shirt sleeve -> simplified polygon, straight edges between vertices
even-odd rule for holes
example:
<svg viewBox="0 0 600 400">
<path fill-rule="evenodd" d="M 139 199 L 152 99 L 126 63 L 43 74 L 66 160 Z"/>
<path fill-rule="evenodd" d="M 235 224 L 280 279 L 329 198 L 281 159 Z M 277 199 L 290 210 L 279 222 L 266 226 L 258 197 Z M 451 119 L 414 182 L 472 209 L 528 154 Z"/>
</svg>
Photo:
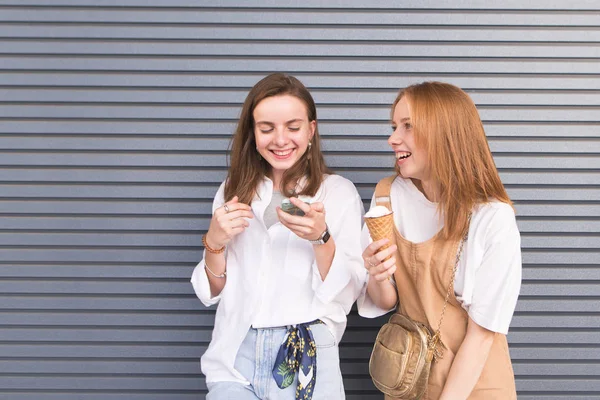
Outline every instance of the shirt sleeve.
<svg viewBox="0 0 600 400">
<path fill-rule="evenodd" d="M 494 214 L 484 229 L 484 250 L 481 262 L 476 268 L 474 272 L 472 301 L 468 308 L 468 313 L 471 319 L 479 325 L 489 330 L 503 334 L 507 334 L 516 305 L 521 285 L 522 269 L 520 236 L 513 210 L 509 205 L 503 204 Z"/>
<path fill-rule="evenodd" d="M 197 296 L 204 305 L 208 307 L 218 303 L 221 297 L 220 295 L 215 296 L 211 296 L 210 284 L 205 269 L 205 262 L 206 250 L 203 253 L 202 260 L 195 266 L 191 279 L 192 285 Z M 213 203 L 212 212 L 213 212 L 224 204 L 224 183 L 223 181 L 216 194 Z"/>
<path fill-rule="evenodd" d="M 353 285 L 356 292 L 352 300 L 356 299 L 362 285 L 362 279 L 357 278 L 357 272 L 362 266 L 362 259 L 360 241 L 361 224 L 364 211 L 361 198 L 353 185 L 348 180 L 348 184 L 352 188 L 339 188 L 332 202 L 328 202 L 326 213 L 327 224 L 331 235 L 335 242 L 335 253 L 327 276 L 322 280 L 316 261 L 313 263 L 312 286 L 318 299 L 325 304 L 332 302 L 342 291 L 347 292 L 348 285 Z"/>
<path fill-rule="evenodd" d="M 364 267 L 361 255 L 361 266 L 364 276 L 364 282 L 357 300 L 357 306 L 359 315 L 368 318 L 375 318 L 385 314 L 396 308 L 394 307 L 389 310 L 382 309 L 375 304 L 367 292 L 367 287 L 370 277 L 367 271 Z M 361 236 L 361 249 L 364 250 L 372 241 L 367 226 L 363 225 Z M 372 197 L 370 208 L 375 207 L 375 196 Z M 395 285 L 395 280 L 391 282 Z"/>
</svg>

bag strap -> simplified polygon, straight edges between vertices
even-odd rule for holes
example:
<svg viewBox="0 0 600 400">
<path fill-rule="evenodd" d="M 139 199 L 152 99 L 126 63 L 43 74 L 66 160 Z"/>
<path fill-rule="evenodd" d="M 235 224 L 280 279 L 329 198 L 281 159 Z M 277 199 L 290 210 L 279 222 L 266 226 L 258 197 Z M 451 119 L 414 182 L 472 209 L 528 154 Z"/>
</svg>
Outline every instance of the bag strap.
<svg viewBox="0 0 600 400">
<path fill-rule="evenodd" d="M 455 277 L 463 250 L 464 245 L 468 238 L 468 232 L 472 214 L 470 213 L 468 217 L 467 226 L 467 230 L 464 236 L 460 241 L 449 285 L 447 290 L 443 307 L 436 332 L 434 334 L 430 339 L 428 345 L 428 351 L 427 358 L 429 362 L 432 358 L 439 359 L 443 358 L 443 350 L 438 347 L 438 342 L 441 342 L 441 328 L 451 291 L 453 290 Z"/>
</svg>

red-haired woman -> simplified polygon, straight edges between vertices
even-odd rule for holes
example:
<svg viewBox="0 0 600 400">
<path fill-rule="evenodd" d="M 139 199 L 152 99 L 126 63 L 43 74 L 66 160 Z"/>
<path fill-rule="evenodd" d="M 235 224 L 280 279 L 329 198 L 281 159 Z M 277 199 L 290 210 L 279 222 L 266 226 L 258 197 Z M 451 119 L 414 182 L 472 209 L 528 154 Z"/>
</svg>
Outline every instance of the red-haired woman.
<svg viewBox="0 0 600 400">
<path fill-rule="evenodd" d="M 340 176 L 332 174 L 325 164 L 320 148 L 315 102 L 305 86 L 294 77 L 280 73 L 267 76 L 252 88 L 244 103 L 232 144 L 228 176 L 217 192 L 213 205 L 213 216 L 207 233 L 203 239 L 205 248 L 204 257 L 193 272 L 192 281 L 196 294 L 206 306 L 218 303 L 212 339 L 201 361 L 208 388 L 207 400 L 284 399 L 321 399 L 336 400 L 345 398 L 339 362 L 338 344 L 346 327 L 346 316 L 362 287 L 361 228 L 362 202 L 353 184 Z M 280 206 L 286 201 L 292 213 L 284 212 Z"/>
<path fill-rule="evenodd" d="M 389 241 L 384 239 L 369 244 L 368 231 L 363 231 L 363 259 L 370 276 L 366 295 L 359 300 L 359 312 L 366 317 L 377 316 L 399 304 L 399 312 L 436 330 L 446 301 L 446 294 L 450 293 L 441 329 L 443 357 L 433 363 L 424 399 L 461 400 L 503 400 L 516 399 L 514 377 L 506 336 L 516 304 L 521 284 L 521 267 L 520 236 L 511 202 L 500 179 L 487 142 L 482 123 L 474 103 L 464 91 L 450 84 L 435 82 L 426 82 L 408 87 L 400 92 L 392 106 L 392 133 L 388 141 L 396 156 L 396 176 L 384 179 L 378 185 L 371 206 L 382 205 L 393 211 L 395 226 L 395 243 L 386 249 L 380 248 Z M 457 262 L 457 253 L 463 240 L 462 254 Z"/>
</svg>

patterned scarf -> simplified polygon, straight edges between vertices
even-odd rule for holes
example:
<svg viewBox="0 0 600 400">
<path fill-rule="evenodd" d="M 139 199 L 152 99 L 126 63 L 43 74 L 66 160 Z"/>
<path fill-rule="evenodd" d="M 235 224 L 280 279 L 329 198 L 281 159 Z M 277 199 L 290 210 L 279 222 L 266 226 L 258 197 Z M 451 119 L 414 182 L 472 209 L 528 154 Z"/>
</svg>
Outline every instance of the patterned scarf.
<svg viewBox="0 0 600 400">
<path fill-rule="evenodd" d="M 311 331 L 310 325 L 324 322 L 317 320 L 309 323 L 299 324 L 297 326 L 289 328 L 288 332 L 278 352 L 272 374 L 279 388 L 284 389 L 291 385 L 294 381 L 297 371 L 298 373 L 298 384 L 296 390 L 296 400 L 311 400 L 316 382 L 317 365 L 316 360 L 316 347 L 313 335 Z"/>
</svg>

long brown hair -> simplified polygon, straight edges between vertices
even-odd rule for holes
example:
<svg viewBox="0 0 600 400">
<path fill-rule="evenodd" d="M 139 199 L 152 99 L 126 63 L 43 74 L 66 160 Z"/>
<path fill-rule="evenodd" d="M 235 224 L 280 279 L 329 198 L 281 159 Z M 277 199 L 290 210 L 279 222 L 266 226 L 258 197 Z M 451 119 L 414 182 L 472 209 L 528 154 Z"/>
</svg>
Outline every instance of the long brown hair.
<svg viewBox="0 0 600 400">
<path fill-rule="evenodd" d="M 275 73 L 267 76 L 261 80 L 251 89 L 244 102 L 236 130 L 231 143 L 231 150 L 229 158 L 230 165 L 225 186 L 225 200 L 228 201 L 237 195 L 242 203 L 250 204 L 255 195 L 258 185 L 265 176 L 270 176 L 271 167 L 257 152 L 254 132 L 255 124 L 253 113 L 255 108 L 262 100 L 273 96 L 290 95 L 296 97 L 305 104 L 309 122 L 317 121 L 317 115 L 315 103 L 307 88 L 295 77 L 281 73 Z M 309 147 L 296 163 L 283 174 L 280 191 L 286 196 L 301 195 L 314 196 L 322 183 L 324 174 L 331 172 L 326 165 L 320 147 L 320 138 L 317 124 Z M 306 182 L 299 192 L 294 192 L 294 184 L 303 176 L 307 177 Z"/>
<path fill-rule="evenodd" d="M 512 205 L 500 178 L 487 141 L 482 123 L 475 105 L 471 98 L 461 89 L 453 85 L 440 82 L 426 82 L 410 86 L 400 91 L 392 107 L 392 115 L 397 104 L 403 97 L 408 102 L 416 145 L 427 150 L 427 161 L 432 180 L 439 186 L 438 211 L 444 217 L 443 237 L 450 239 L 460 239 L 468 229 L 468 220 L 470 212 L 476 204 L 485 203 L 495 199 Z"/>
</svg>

